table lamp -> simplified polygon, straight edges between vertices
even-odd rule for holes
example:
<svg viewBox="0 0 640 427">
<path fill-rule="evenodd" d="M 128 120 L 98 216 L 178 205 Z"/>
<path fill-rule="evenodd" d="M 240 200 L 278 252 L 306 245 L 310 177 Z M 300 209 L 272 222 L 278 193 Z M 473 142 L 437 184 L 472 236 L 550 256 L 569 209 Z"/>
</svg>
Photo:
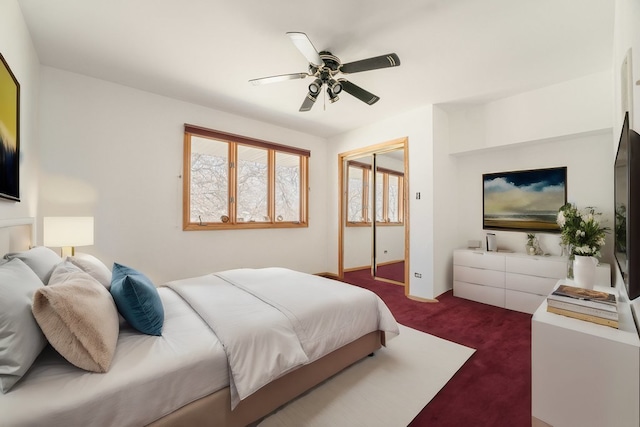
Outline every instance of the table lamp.
<svg viewBox="0 0 640 427">
<path fill-rule="evenodd" d="M 94 217 L 44 217 L 43 228 L 43 240 L 44 246 L 55 247 L 60 247 L 62 257 L 75 255 L 75 246 L 86 246 L 93 245 L 94 241 Z"/>
</svg>

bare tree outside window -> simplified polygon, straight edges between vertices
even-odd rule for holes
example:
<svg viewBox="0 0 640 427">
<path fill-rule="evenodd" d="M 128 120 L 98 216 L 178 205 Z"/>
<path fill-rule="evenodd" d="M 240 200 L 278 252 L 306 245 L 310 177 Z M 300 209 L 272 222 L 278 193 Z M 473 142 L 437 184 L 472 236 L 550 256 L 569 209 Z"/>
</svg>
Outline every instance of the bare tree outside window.
<svg viewBox="0 0 640 427">
<path fill-rule="evenodd" d="M 400 201 L 399 197 L 400 187 L 400 177 L 396 175 L 391 175 L 391 173 L 388 177 L 388 221 L 395 223 L 400 222 L 399 213 L 399 206 Z"/>
<path fill-rule="evenodd" d="M 384 204 L 384 174 L 379 172 L 376 175 L 376 200 L 375 198 L 376 206 L 376 222 L 385 222 L 386 218 L 385 219 Z"/>
<path fill-rule="evenodd" d="M 194 136 L 191 142 L 191 203 L 190 218 L 191 222 L 221 222 L 221 218 L 228 215 L 228 202 L 229 198 L 228 191 L 229 176 L 228 143 Z"/>
<path fill-rule="evenodd" d="M 348 166 L 348 195 L 347 206 L 348 222 L 366 222 L 364 201 L 365 187 L 365 171 L 362 167 Z"/>
<path fill-rule="evenodd" d="M 238 222 L 266 222 L 270 221 L 268 213 L 268 151 L 264 149 L 238 145 L 237 178 L 237 218 Z"/>
<path fill-rule="evenodd" d="M 299 221 L 300 215 L 300 156 L 277 152 L 275 160 L 276 165 L 275 172 L 275 201 L 276 221 Z"/>
</svg>

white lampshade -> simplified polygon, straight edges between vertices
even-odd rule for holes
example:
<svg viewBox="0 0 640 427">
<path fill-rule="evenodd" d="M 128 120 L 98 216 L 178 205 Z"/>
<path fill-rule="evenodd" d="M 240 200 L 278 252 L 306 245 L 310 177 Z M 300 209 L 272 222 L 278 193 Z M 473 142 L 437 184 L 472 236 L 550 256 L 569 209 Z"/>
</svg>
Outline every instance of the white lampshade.
<svg viewBox="0 0 640 427">
<path fill-rule="evenodd" d="M 45 246 L 58 247 L 64 248 L 68 247 L 72 248 L 71 252 L 73 253 L 73 247 L 94 245 L 94 217 L 45 217 L 43 225 L 43 242 Z"/>
</svg>

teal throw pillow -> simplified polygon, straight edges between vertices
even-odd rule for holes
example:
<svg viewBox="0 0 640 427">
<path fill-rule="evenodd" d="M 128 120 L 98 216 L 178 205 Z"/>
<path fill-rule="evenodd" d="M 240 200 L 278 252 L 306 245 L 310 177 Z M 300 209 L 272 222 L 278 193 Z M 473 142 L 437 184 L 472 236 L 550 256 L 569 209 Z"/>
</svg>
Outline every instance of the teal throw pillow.
<svg viewBox="0 0 640 427">
<path fill-rule="evenodd" d="M 134 269 L 114 262 L 112 273 L 112 278 L 110 291 L 117 307 L 118 311 L 130 325 L 140 332 L 150 335 L 161 336 L 164 318 L 164 311 L 161 299 L 155 286 L 145 275 Z"/>
</svg>

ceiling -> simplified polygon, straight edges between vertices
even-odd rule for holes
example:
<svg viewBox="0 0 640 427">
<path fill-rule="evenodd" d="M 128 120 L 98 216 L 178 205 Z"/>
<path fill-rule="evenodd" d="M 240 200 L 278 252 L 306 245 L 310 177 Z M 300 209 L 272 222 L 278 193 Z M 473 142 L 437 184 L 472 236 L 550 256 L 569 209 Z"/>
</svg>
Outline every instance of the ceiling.
<svg viewBox="0 0 640 427">
<path fill-rule="evenodd" d="M 611 0 L 409 0 L 397 2 L 385 0 L 268 0 L 18 0 L 42 65 L 51 66 L 293 129 L 325 138 L 428 104 L 482 102 L 612 68 L 614 4 Z M 353 74 L 347 79 L 382 98 L 371 107 L 343 92 L 335 104 L 319 97 L 311 112 L 298 113 L 311 79 L 294 80 L 259 86 L 250 85 L 248 79 L 307 71 L 307 61 L 284 33 L 290 31 L 305 32 L 318 50 L 329 50 L 344 63 L 394 52 L 400 57 L 402 66 Z"/>
</svg>

